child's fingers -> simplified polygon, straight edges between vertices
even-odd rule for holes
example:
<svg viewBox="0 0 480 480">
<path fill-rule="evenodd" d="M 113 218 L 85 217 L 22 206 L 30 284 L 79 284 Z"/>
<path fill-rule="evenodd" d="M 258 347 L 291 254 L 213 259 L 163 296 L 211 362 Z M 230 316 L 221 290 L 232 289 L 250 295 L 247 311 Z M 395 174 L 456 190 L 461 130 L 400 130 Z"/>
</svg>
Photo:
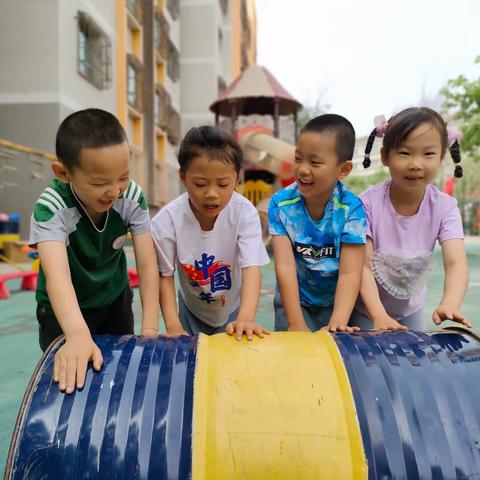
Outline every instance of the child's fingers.
<svg viewBox="0 0 480 480">
<path fill-rule="evenodd" d="M 59 380 L 60 366 L 60 362 L 59 358 L 58 353 L 57 353 L 54 358 L 54 363 L 53 380 L 56 382 L 60 381 Z"/>
<path fill-rule="evenodd" d="M 235 331 L 234 325 L 233 322 L 231 323 L 229 323 L 226 328 L 226 333 L 230 335 L 233 335 Z"/>
<path fill-rule="evenodd" d="M 96 371 L 100 371 L 101 368 L 103 364 L 103 357 L 99 348 L 95 346 L 95 348 L 92 355 L 92 359 L 93 367 Z"/>
<path fill-rule="evenodd" d="M 67 373 L 67 359 L 63 356 L 59 358 L 59 389 L 63 391 L 66 387 Z"/>
<path fill-rule="evenodd" d="M 68 361 L 67 365 L 66 374 L 66 386 L 65 393 L 70 394 L 74 391 L 75 387 L 75 383 L 77 370 L 77 359 L 75 358 L 70 358 Z"/>
<path fill-rule="evenodd" d="M 244 329 L 246 334 L 247 333 L 246 330 L 247 329 L 242 326 L 244 325 L 236 325 L 235 329 L 236 331 L 236 339 L 237 341 L 241 341 L 242 340 Z"/>
<path fill-rule="evenodd" d="M 433 322 L 437 325 L 440 325 L 441 321 L 441 319 L 437 311 L 435 311 L 432 316 L 432 318 Z"/>
<path fill-rule="evenodd" d="M 262 333 L 269 335 L 271 334 L 270 330 L 266 328 L 262 327 L 261 326 Z"/>
<path fill-rule="evenodd" d="M 76 385 L 78 389 L 80 389 L 84 386 L 86 375 L 86 374 L 88 363 L 87 359 L 83 358 L 79 358 L 77 362 L 76 377 Z"/>
<path fill-rule="evenodd" d="M 457 313 L 455 316 L 454 320 L 457 322 L 462 324 L 470 328 L 472 327 L 471 321 L 464 315 L 460 313 Z"/>
<path fill-rule="evenodd" d="M 247 337 L 247 340 L 251 341 L 252 339 L 253 341 L 253 331 L 252 327 L 246 327 L 245 329 L 245 333 Z"/>
<path fill-rule="evenodd" d="M 253 329 L 253 333 L 257 335 L 258 337 L 263 338 L 264 336 L 263 328 L 262 327 L 258 325 L 254 325 Z"/>
</svg>

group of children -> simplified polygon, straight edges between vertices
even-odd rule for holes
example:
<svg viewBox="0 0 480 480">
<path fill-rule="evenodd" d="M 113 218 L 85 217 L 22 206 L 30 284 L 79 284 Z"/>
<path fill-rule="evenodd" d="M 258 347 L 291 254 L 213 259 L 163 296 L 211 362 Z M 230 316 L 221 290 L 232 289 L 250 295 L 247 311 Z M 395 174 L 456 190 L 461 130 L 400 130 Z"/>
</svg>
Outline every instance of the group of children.
<svg viewBox="0 0 480 480">
<path fill-rule="evenodd" d="M 150 222 L 147 201 L 139 185 L 130 179 L 127 135 L 114 115 L 96 108 L 70 114 L 59 127 L 56 140 L 57 161 L 52 165 L 55 177 L 36 202 L 32 216 L 30 244 L 37 246 L 41 262 L 37 292 L 40 345 L 44 351 L 57 336 L 65 334 L 65 342 L 55 355 L 54 378 L 67 393 L 83 386 L 89 360 L 98 371 L 104 359 L 91 334 L 133 334 L 132 292 L 129 286 L 123 244 L 131 232 L 139 279 L 142 308 L 141 336 L 158 336 L 158 308 L 160 304 L 168 335 L 226 332 L 240 340 L 244 334 L 248 339 L 270 333 L 255 322 L 261 287 L 261 267 L 270 261 L 262 240 L 260 221 L 255 207 L 235 191 L 242 165 L 242 151 L 235 139 L 220 129 L 208 126 L 191 129 L 182 141 L 178 155 L 180 179 L 186 191 L 159 211 Z M 380 156 L 392 179 L 373 187 L 357 197 L 341 181 L 351 172 L 356 133 L 350 122 L 340 115 L 328 114 L 313 118 L 300 132 L 295 152 L 296 182 L 274 194 L 269 206 L 269 228 L 272 238 L 278 287 L 274 299 L 276 331 L 357 331 L 361 329 L 426 329 L 423 314 L 428 274 L 432 269 L 434 244 L 441 243 L 445 270 L 444 294 L 432 317 L 436 325 L 447 318 L 470 326 L 470 322 L 459 310 L 469 282 L 461 219 L 456 201 L 430 184 L 440 166 L 448 148 L 457 164 L 460 159 L 458 141 L 449 134 L 442 116 L 427 108 L 411 108 L 376 124 L 367 144 L 364 164 L 367 168 L 374 137 L 384 137 Z M 173 278 L 176 270 L 179 282 L 178 296 Z"/>
</svg>

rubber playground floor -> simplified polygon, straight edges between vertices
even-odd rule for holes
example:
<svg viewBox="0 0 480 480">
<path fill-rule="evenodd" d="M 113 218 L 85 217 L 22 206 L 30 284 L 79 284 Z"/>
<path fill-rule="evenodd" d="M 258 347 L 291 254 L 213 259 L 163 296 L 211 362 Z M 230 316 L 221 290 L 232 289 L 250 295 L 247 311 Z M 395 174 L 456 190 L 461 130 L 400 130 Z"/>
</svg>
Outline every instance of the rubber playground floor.
<svg viewBox="0 0 480 480">
<path fill-rule="evenodd" d="M 10 441 L 19 408 L 28 382 L 41 354 L 38 344 L 37 322 L 35 316 L 35 304 L 34 292 L 20 292 L 20 281 L 11 281 L 8 285 L 12 295 L 9 300 L 0 300 L 0 469 L 2 476 Z M 472 320 L 474 332 L 480 333 L 480 237 L 467 239 L 467 249 L 470 278 L 469 289 L 463 305 L 463 310 Z M 274 266 L 272 262 L 263 269 L 263 285 L 257 319 L 259 323 L 268 328 L 273 329 L 273 299 L 275 280 Z M 428 324 L 432 330 L 436 327 L 431 321 L 431 314 L 441 297 L 443 289 L 443 270 L 440 250 L 436 250 L 436 269 L 429 283 L 429 290 L 425 312 Z M 136 320 L 136 330 L 138 333 L 141 311 L 138 290 L 135 290 L 134 309 Z M 0 273 L 9 272 L 12 268 L 0 263 Z M 129 263 L 133 266 L 131 250 L 129 256 Z"/>
</svg>

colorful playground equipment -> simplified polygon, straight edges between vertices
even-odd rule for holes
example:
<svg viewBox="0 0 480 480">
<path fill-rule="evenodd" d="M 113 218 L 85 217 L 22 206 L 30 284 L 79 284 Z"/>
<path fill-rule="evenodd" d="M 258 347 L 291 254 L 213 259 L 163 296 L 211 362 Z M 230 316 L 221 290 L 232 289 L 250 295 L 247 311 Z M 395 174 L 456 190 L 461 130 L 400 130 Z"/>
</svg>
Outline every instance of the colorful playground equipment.
<svg viewBox="0 0 480 480">
<path fill-rule="evenodd" d="M 95 338 L 106 360 L 100 374 L 89 370 L 84 388 L 69 395 L 60 392 L 52 380 L 53 356 L 63 342 L 59 339 L 45 354 L 34 373 L 21 406 L 6 465 L 5 480 L 104 478 L 145 479 L 279 479 L 337 480 L 360 479 L 467 479 L 480 477 L 480 392 L 476 380 L 480 372 L 480 345 L 476 336 L 459 329 L 427 333 L 410 332 L 337 334 L 276 333 L 262 340 L 237 342 L 226 335 L 146 339 L 134 336 Z"/>
</svg>

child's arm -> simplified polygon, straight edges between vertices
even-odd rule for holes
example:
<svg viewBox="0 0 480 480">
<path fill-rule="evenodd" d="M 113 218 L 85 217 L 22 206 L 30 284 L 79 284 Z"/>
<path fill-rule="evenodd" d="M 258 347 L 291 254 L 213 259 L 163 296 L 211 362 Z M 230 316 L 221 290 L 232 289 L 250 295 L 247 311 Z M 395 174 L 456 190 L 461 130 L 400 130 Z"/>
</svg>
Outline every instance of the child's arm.
<svg viewBox="0 0 480 480">
<path fill-rule="evenodd" d="M 167 335 L 188 335 L 188 333 L 184 330 L 179 317 L 177 308 L 175 284 L 174 283 L 174 276 L 160 276 L 160 304 L 165 324 Z"/>
<path fill-rule="evenodd" d="M 158 303 L 159 277 L 156 260 L 156 256 L 150 231 L 137 235 L 133 235 L 133 243 L 137 270 L 139 277 L 139 287 L 142 306 L 142 318 L 141 335 L 152 336 L 158 335 Z"/>
<path fill-rule="evenodd" d="M 452 320 L 465 325 L 471 328 L 471 323 L 469 319 L 461 313 L 460 307 L 468 286 L 468 271 L 466 255 L 463 238 L 446 240 L 441 243 L 445 274 L 444 289 L 443 296 L 439 305 L 433 313 L 432 317 L 435 324 L 439 325 L 443 320 Z"/>
<path fill-rule="evenodd" d="M 291 243 L 288 236 L 276 235 L 272 237 L 272 242 L 274 254 L 276 275 L 282 301 L 287 317 L 289 331 L 310 331 L 304 320 L 300 304 L 299 290 L 297 276 L 296 265 Z"/>
<path fill-rule="evenodd" d="M 241 341 L 244 331 L 248 340 L 253 340 L 253 334 L 263 338 L 264 333 L 270 334 L 268 330 L 255 323 L 255 319 L 260 295 L 261 285 L 261 270 L 259 266 L 251 266 L 242 269 L 242 286 L 239 312 L 236 320 L 227 325 L 226 332 L 230 335 L 236 334 L 236 339 Z"/>
<path fill-rule="evenodd" d="M 75 291 L 72 283 L 66 248 L 64 242 L 54 241 L 44 241 L 37 244 L 39 255 L 46 280 L 46 288 L 52 308 L 66 338 L 65 344 L 59 349 L 54 358 L 54 370 L 53 375 L 54 381 L 59 383 L 59 388 L 67 393 L 72 393 L 76 387 L 81 389 L 84 384 L 88 362 L 92 360 L 94 369 L 99 371 L 103 363 L 103 358 L 99 348 L 94 342 L 80 310 Z"/>
<path fill-rule="evenodd" d="M 388 315 L 380 299 L 377 285 L 372 271 L 371 270 L 370 261 L 373 250 L 373 243 L 371 238 L 367 237 L 365 256 L 365 260 L 362 273 L 360 292 L 361 297 L 367 309 L 373 324 L 371 329 L 378 330 L 406 330 L 407 328 L 399 323 Z"/>
<path fill-rule="evenodd" d="M 349 332 L 358 331 L 359 327 L 349 327 L 348 324 L 354 305 L 359 293 L 364 261 L 365 248 L 363 244 L 355 244 L 341 243 L 339 275 L 335 295 L 333 312 L 328 326 L 328 330 L 333 332 L 338 331 L 344 331 Z"/>
</svg>

